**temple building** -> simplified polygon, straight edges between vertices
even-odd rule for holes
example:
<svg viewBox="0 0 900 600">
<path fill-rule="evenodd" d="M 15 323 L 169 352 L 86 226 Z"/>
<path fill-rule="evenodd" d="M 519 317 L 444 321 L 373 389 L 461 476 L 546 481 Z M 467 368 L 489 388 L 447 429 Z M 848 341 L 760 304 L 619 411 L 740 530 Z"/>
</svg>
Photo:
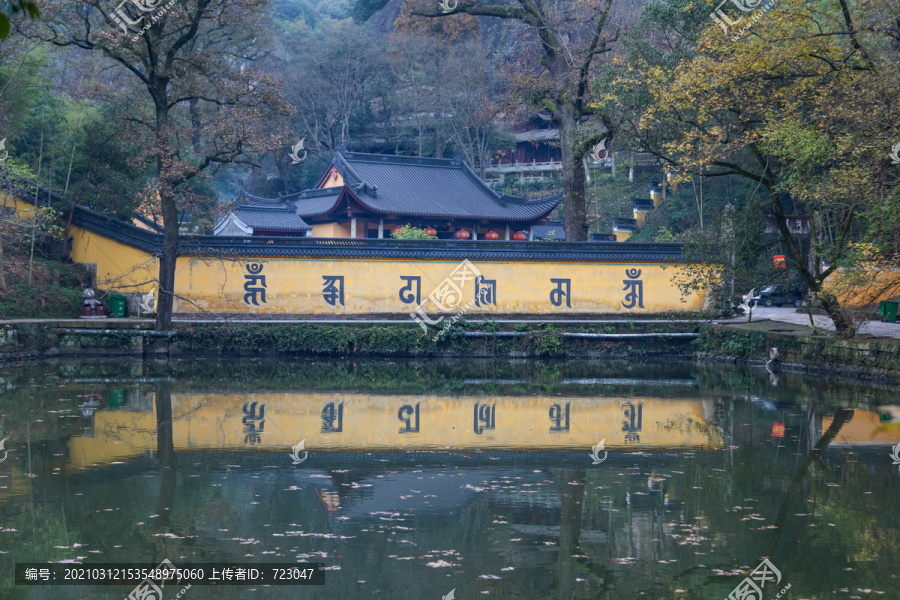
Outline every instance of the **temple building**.
<svg viewBox="0 0 900 600">
<path fill-rule="evenodd" d="M 224 236 L 279 236 L 333 238 L 387 238 L 392 231 L 406 224 L 423 229 L 441 239 L 534 240 L 534 227 L 546 224 L 548 216 L 561 202 L 561 194 L 535 199 L 503 194 L 492 189 L 473 172 L 463 160 L 411 157 L 350 152 L 339 148 L 330 166 L 313 189 L 273 198 L 264 198 L 242 191 L 242 202 L 216 225 L 214 234 Z"/>
</svg>

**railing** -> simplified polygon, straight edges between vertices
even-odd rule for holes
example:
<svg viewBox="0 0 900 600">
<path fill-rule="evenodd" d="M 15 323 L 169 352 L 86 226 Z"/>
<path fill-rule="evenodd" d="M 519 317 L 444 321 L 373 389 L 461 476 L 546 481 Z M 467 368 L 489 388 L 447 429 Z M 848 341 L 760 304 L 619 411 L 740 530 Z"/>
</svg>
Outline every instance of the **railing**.
<svg viewBox="0 0 900 600">
<path fill-rule="evenodd" d="M 558 161 L 541 162 L 533 161 L 531 162 L 499 163 L 493 163 L 485 167 L 485 173 L 516 173 L 557 171 L 562 169 L 562 163 Z M 588 161 L 588 169 L 612 168 L 612 158 L 608 158 L 599 163 Z"/>
</svg>

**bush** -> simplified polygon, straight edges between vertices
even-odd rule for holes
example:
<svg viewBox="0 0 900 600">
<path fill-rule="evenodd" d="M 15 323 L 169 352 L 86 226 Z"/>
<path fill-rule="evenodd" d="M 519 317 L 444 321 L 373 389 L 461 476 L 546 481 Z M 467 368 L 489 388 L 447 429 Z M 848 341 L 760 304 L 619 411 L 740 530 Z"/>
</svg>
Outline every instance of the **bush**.
<svg viewBox="0 0 900 600">
<path fill-rule="evenodd" d="M 436 236 L 432 236 L 426 233 L 425 230 L 413 227 L 408 224 L 404 224 L 399 231 L 391 233 L 392 238 L 399 239 L 436 239 Z"/>
</svg>

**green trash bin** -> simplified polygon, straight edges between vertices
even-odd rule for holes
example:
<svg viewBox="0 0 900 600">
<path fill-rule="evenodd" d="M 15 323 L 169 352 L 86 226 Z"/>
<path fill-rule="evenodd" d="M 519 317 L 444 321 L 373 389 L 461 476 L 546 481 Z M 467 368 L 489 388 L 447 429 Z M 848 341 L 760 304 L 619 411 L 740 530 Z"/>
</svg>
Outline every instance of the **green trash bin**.
<svg viewBox="0 0 900 600">
<path fill-rule="evenodd" d="M 125 402 L 125 389 L 112 389 L 109 394 L 108 401 L 108 407 L 120 407 L 124 406 Z"/>
<path fill-rule="evenodd" d="M 897 323 L 898 302 L 892 301 L 881 301 L 879 307 L 879 314 L 883 316 L 882 321 L 886 322 Z"/>
<path fill-rule="evenodd" d="M 126 315 L 126 310 L 127 298 L 122 295 L 115 294 L 110 296 L 109 305 L 111 316 L 118 318 L 124 318 Z"/>
</svg>

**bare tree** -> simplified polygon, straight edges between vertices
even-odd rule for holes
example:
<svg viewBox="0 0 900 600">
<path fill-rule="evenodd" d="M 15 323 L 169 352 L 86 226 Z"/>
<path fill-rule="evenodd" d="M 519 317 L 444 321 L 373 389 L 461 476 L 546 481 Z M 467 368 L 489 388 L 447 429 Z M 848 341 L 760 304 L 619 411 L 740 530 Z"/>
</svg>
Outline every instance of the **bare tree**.
<svg viewBox="0 0 900 600">
<path fill-rule="evenodd" d="M 590 106 L 590 77 L 597 57 L 610 52 L 619 35 L 619 27 L 611 23 L 613 0 L 586 0 L 578 2 L 563 0 L 513 0 L 508 5 L 462 4 L 452 13 L 443 13 L 435 9 L 417 9 L 414 14 L 436 18 L 459 13 L 517 21 L 524 25 L 537 42 L 540 59 L 527 64 L 522 71 L 521 89 L 528 91 L 532 104 L 550 113 L 559 128 L 563 168 L 563 192 L 566 239 L 574 241 L 586 240 L 588 228 L 586 216 L 585 177 L 581 159 L 604 137 L 611 137 L 613 128 L 611 123 L 603 123 L 607 131 L 603 132 L 595 126 L 585 126 L 582 119 L 595 113 Z"/>
<path fill-rule="evenodd" d="M 309 146 L 310 153 L 329 155 L 350 138 L 351 123 L 366 109 L 365 103 L 369 98 L 370 87 L 382 69 L 381 51 L 367 28 L 348 22 L 341 22 L 326 30 L 322 37 L 308 37 L 291 50 L 293 57 L 285 63 L 286 73 L 285 77 L 286 97 L 295 107 L 297 127 L 309 133 L 313 141 Z"/>
<path fill-rule="evenodd" d="M 55 0 L 47 4 L 41 24 L 24 29 L 27 35 L 61 46 L 102 53 L 112 63 L 127 71 L 135 88 L 142 91 L 138 105 L 125 118 L 136 127 L 133 143 L 142 149 L 140 158 L 153 169 L 153 182 L 165 228 L 163 248 L 160 257 L 157 329 L 169 329 L 172 317 L 176 260 L 178 253 L 178 189 L 208 169 L 226 163 L 252 163 L 250 152 L 278 146 L 278 138 L 259 124 L 286 111 L 275 80 L 248 66 L 260 57 L 265 40 L 258 18 L 267 0 L 181 0 L 164 4 L 122 5 L 117 12 L 109 12 L 114 5 L 100 0 Z M 199 122 L 203 137 L 194 145 Z"/>
</svg>

